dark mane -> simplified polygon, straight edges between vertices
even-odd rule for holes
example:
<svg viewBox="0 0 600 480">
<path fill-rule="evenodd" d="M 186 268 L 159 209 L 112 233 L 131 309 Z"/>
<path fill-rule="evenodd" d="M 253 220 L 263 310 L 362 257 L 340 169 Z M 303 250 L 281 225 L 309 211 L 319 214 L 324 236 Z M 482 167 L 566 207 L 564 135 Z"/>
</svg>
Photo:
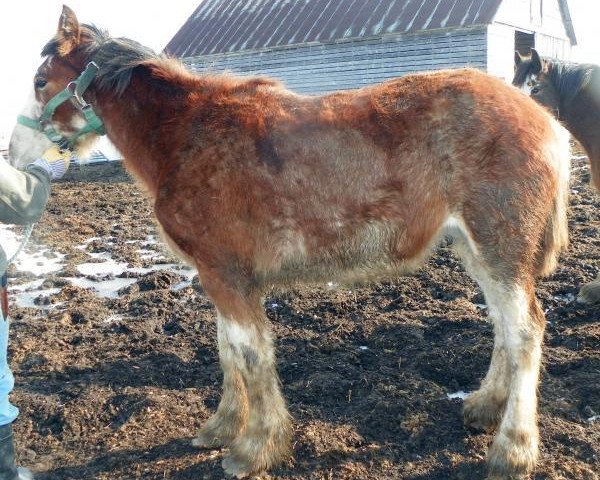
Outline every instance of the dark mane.
<svg viewBox="0 0 600 480">
<path fill-rule="evenodd" d="M 580 91 L 587 87 L 591 80 L 594 69 L 599 68 L 591 64 L 579 64 L 550 59 L 545 59 L 549 68 L 549 77 L 557 92 L 562 104 L 571 103 L 573 99 L 577 96 Z"/>
<path fill-rule="evenodd" d="M 157 60 L 161 58 L 152 50 L 135 41 L 125 38 L 111 38 L 106 31 L 100 29 L 93 25 L 81 24 L 82 45 L 76 53 L 80 53 L 90 61 L 95 61 L 100 68 L 95 81 L 99 89 L 115 91 L 120 96 L 130 82 L 133 69 L 150 60 Z M 54 38 L 45 45 L 41 52 L 42 56 L 58 54 L 59 40 Z"/>
</svg>

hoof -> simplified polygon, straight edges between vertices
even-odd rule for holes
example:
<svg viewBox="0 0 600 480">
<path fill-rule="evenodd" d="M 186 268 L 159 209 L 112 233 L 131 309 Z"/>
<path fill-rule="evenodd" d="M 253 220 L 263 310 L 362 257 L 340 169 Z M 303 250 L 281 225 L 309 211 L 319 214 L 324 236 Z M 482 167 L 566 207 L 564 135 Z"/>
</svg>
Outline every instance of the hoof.
<svg viewBox="0 0 600 480">
<path fill-rule="evenodd" d="M 226 454 L 222 463 L 223 468 L 227 474 L 237 478 L 245 478 L 252 475 L 256 475 L 282 463 L 289 456 L 291 449 L 291 423 L 285 422 L 268 435 L 253 435 L 247 431 L 243 434 L 237 437 L 231 446 L 230 451 Z"/>
<path fill-rule="evenodd" d="M 230 446 L 237 436 L 240 429 L 236 427 L 228 428 L 215 416 L 210 419 L 205 426 L 200 429 L 197 435 L 191 442 L 193 446 L 197 447 L 210 449 Z"/>
<path fill-rule="evenodd" d="M 500 422 L 504 407 L 504 402 L 500 402 L 496 400 L 491 400 L 476 392 L 465 399 L 463 407 L 463 413 L 464 423 L 467 427 L 486 432 L 490 432 L 496 429 Z"/>
<path fill-rule="evenodd" d="M 198 436 L 192 439 L 191 445 L 195 447 L 208 449 L 219 448 L 227 445 L 227 443 L 223 440 L 218 437 L 210 437 L 203 434 L 199 432 Z"/>
<path fill-rule="evenodd" d="M 254 471 L 248 463 L 234 457 L 234 455 L 226 455 L 222 462 L 222 467 L 226 474 L 235 478 L 240 479 L 248 478 L 251 474 L 261 473 L 257 471 Z"/>
<path fill-rule="evenodd" d="M 534 435 L 517 434 L 510 438 L 504 435 L 498 435 L 495 439 L 488 453 L 488 480 L 528 480 L 537 462 L 538 450 L 537 430 Z"/>
<path fill-rule="evenodd" d="M 581 303 L 591 304 L 600 303 L 600 278 L 581 287 L 579 294 L 576 300 Z"/>
</svg>

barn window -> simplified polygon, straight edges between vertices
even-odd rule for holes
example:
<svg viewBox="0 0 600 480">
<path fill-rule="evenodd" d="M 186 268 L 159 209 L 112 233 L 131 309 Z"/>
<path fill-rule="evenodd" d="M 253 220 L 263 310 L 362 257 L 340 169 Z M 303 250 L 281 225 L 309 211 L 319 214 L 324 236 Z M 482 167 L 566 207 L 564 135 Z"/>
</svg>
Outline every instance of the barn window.
<svg viewBox="0 0 600 480">
<path fill-rule="evenodd" d="M 516 30 L 515 33 L 515 50 L 519 52 L 522 55 L 529 55 L 532 48 L 535 48 L 535 38 L 534 34 Z"/>
</svg>

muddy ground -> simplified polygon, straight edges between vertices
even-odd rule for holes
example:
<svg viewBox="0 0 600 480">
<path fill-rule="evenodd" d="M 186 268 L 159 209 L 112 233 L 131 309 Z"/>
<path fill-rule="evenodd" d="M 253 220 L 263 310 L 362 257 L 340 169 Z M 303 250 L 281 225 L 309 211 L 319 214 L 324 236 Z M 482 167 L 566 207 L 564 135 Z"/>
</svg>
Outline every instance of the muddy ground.
<svg viewBox="0 0 600 480">
<path fill-rule="evenodd" d="M 19 462 L 32 467 L 40 480 L 89 479 L 222 479 L 221 451 L 197 450 L 189 444 L 192 436 L 218 405 L 221 377 L 217 357 L 213 306 L 195 282 L 187 286 L 184 276 L 171 269 L 140 275 L 115 298 L 100 297 L 91 290 L 71 285 L 64 277 L 82 277 L 75 266 L 89 260 L 91 253 L 105 252 L 132 267 L 143 267 L 157 260 L 139 252 L 141 247 L 162 252 L 160 245 L 145 241 L 155 233 L 149 202 L 117 164 L 84 166 L 55 188 L 47 212 L 36 228 L 30 249 L 41 243 L 66 256 L 62 270 L 49 276 L 43 287 L 56 288 L 51 296 L 37 298 L 35 308 L 13 306 L 11 360 L 17 384 L 12 397 L 22 412 L 15 425 Z M 284 393 L 294 420 L 294 459 L 262 479 L 479 479 L 484 477 L 484 457 L 492 435 L 474 433 L 462 426 L 461 400 L 447 395 L 476 389 L 488 366 L 492 345 L 492 328 L 487 322 L 483 297 L 447 247 L 442 247 L 416 275 L 360 288 L 307 287 L 269 297 L 265 304 L 277 338 L 278 362 Z M 570 218 L 572 243 L 554 276 L 539 283 L 538 293 L 548 317 L 541 387 L 541 460 L 534 479 L 598 479 L 600 462 L 600 306 L 584 306 L 573 301 L 580 285 L 594 278 L 600 268 L 600 195 L 594 195 L 588 184 L 589 171 L 583 158 L 575 157 Z M 15 285 L 34 279 L 33 275 L 16 272 Z"/>
</svg>

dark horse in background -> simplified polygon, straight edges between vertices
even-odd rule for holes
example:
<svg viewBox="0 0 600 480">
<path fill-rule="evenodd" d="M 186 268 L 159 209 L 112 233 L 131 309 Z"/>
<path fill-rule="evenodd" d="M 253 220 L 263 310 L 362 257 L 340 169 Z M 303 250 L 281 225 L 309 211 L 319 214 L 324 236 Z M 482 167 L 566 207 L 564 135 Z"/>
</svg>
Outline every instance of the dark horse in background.
<svg viewBox="0 0 600 480">
<path fill-rule="evenodd" d="M 532 49 L 531 56 L 523 58 L 517 51 L 514 56 L 516 66 L 513 84 L 523 90 L 539 103 L 547 107 L 565 126 L 584 148 L 589 158 L 591 167 L 592 182 L 600 191 L 600 66 L 589 64 L 580 64 L 567 62 L 540 56 L 536 50 Z M 596 280 L 582 287 L 578 299 L 587 303 L 600 303 L 600 273 Z"/>
</svg>

